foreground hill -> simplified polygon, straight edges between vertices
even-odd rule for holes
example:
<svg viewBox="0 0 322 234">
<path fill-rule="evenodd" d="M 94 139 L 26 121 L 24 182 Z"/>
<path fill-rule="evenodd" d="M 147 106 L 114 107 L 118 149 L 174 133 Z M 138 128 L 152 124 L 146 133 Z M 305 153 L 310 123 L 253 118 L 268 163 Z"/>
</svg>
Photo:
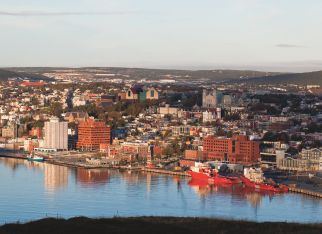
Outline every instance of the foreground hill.
<svg viewBox="0 0 322 234">
<path fill-rule="evenodd" d="M 317 72 L 300 73 L 288 74 L 273 75 L 273 76 L 260 77 L 250 78 L 242 81 L 240 80 L 236 80 L 230 82 L 242 82 L 252 84 L 287 84 L 308 85 L 321 85 L 322 87 L 322 71 L 315 71 Z"/>
<path fill-rule="evenodd" d="M 23 80 L 23 79 L 36 80 L 42 80 L 49 81 L 53 79 L 47 77 L 40 74 L 23 72 L 18 72 L 5 69 L 0 69 L 0 81 L 6 81 L 9 79 L 14 79 L 12 78 Z"/>
<path fill-rule="evenodd" d="M 0 228 L 0 233 L 10 233 L 21 234 L 25 233 L 42 234 L 64 233 L 73 234 L 86 234 L 107 233 L 111 234 L 116 233 L 120 234 L 125 233 L 156 234 L 162 234 L 169 233 L 174 234 L 179 233 L 186 234 L 209 233 L 214 234 L 218 233 L 233 234 L 237 233 L 262 234 L 280 234 L 284 233 L 297 234 L 304 234 L 308 233 L 313 234 L 318 234 L 322 233 L 322 224 L 317 224 L 313 225 L 305 224 L 279 223 L 260 223 L 241 221 L 232 221 L 201 218 L 184 218 L 162 217 L 147 217 L 127 218 L 93 219 L 80 217 L 67 220 L 63 219 L 56 219 L 50 218 L 24 224 L 6 224 Z"/>
</svg>

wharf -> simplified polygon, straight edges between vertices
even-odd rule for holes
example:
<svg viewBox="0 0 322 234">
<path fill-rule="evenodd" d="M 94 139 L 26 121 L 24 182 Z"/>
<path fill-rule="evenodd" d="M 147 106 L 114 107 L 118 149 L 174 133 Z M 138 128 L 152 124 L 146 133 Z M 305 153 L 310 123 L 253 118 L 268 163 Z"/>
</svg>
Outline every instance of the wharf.
<svg viewBox="0 0 322 234">
<path fill-rule="evenodd" d="M 304 194 L 307 195 L 316 197 L 321 198 L 322 198 L 322 193 L 318 192 L 317 192 L 310 190 L 299 188 L 289 187 L 289 191 L 291 192 Z"/>
<path fill-rule="evenodd" d="M 186 172 L 180 172 L 170 171 L 162 169 L 148 168 L 144 168 L 146 167 L 142 168 L 142 171 L 150 172 L 154 173 L 165 174 L 171 175 L 184 176 L 190 177 L 190 175 Z"/>
<path fill-rule="evenodd" d="M 27 155 L 22 153 L 5 152 L 0 152 L 0 157 L 9 158 L 23 159 L 27 159 Z"/>
</svg>

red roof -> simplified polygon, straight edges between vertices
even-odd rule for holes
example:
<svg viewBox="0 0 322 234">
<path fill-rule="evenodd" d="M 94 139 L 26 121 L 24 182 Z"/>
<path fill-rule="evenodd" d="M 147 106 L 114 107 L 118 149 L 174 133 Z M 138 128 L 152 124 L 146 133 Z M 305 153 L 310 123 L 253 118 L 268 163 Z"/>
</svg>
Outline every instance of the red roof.
<svg viewBox="0 0 322 234">
<path fill-rule="evenodd" d="M 42 81 L 37 82 L 27 81 L 23 81 L 21 84 L 21 86 L 30 87 L 36 86 L 38 87 L 43 86 L 48 83 L 46 83 Z"/>
</svg>

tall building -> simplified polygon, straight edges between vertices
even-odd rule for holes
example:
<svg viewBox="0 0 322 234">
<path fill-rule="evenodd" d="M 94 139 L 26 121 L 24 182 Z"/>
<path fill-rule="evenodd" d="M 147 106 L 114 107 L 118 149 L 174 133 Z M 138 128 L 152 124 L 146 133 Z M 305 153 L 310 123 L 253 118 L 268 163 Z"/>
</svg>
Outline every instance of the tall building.
<svg viewBox="0 0 322 234">
<path fill-rule="evenodd" d="M 106 126 L 105 122 L 95 120 L 91 118 L 87 120 L 80 122 L 78 128 L 78 136 L 77 149 L 86 150 L 99 150 L 101 144 L 110 144 L 110 127 Z"/>
<path fill-rule="evenodd" d="M 202 107 L 205 108 L 216 108 L 217 104 L 217 91 L 214 89 L 210 90 L 204 89 L 203 92 L 202 103 Z"/>
<path fill-rule="evenodd" d="M 258 162 L 260 155 L 259 142 L 249 140 L 247 136 L 240 135 L 236 135 L 231 138 L 221 138 L 213 136 L 208 136 L 204 139 L 203 144 L 203 149 L 204 157 L 210 160 L 227 161 L 231 163 L 237 163 L 246 165 Z"/>
<path fill-rule="evenodd" d="M 58 118 L 54 117 L 50 119 L 50 121 L 45 122 L 44 129 L 44 147 L 49 149 L 64 150 L 68 150 L 68 123 L 66 122 L 60 122 Z"/>
</svg>

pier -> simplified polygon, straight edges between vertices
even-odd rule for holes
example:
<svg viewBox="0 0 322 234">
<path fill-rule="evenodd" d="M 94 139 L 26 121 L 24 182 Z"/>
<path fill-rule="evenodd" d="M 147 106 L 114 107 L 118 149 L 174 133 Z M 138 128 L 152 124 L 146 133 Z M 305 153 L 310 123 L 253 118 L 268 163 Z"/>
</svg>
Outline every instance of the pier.
<svg viewBox="0 0 322 234">
<path fill-rule="evenodd" d="M 9 152 L 4 151 L 0 151 L 0 157 L 9 158 L 25 159 L 27 158 L 26 154 L 21 153 Z"/>
<path fill-rule="evenodd" d="M 190 177 L 190 175 L 186 172 L 178 172 L 165 170 L 161 169 L 151 168 L 142 168 L 142 171 L 150 172 L 154 173 L 165 174 L 172 175 L 181 176 L 185 176 Z"/>
<path fill-rule="evenodd" d="M 316 197 L 321 198 L 322 198 L 322 193 L 313 191 L 311 190 L 303 189 L 301 188 L 289 187 L 289 191 L 291 192 L 304 194 L 307 195 Z"/>
</svg>

